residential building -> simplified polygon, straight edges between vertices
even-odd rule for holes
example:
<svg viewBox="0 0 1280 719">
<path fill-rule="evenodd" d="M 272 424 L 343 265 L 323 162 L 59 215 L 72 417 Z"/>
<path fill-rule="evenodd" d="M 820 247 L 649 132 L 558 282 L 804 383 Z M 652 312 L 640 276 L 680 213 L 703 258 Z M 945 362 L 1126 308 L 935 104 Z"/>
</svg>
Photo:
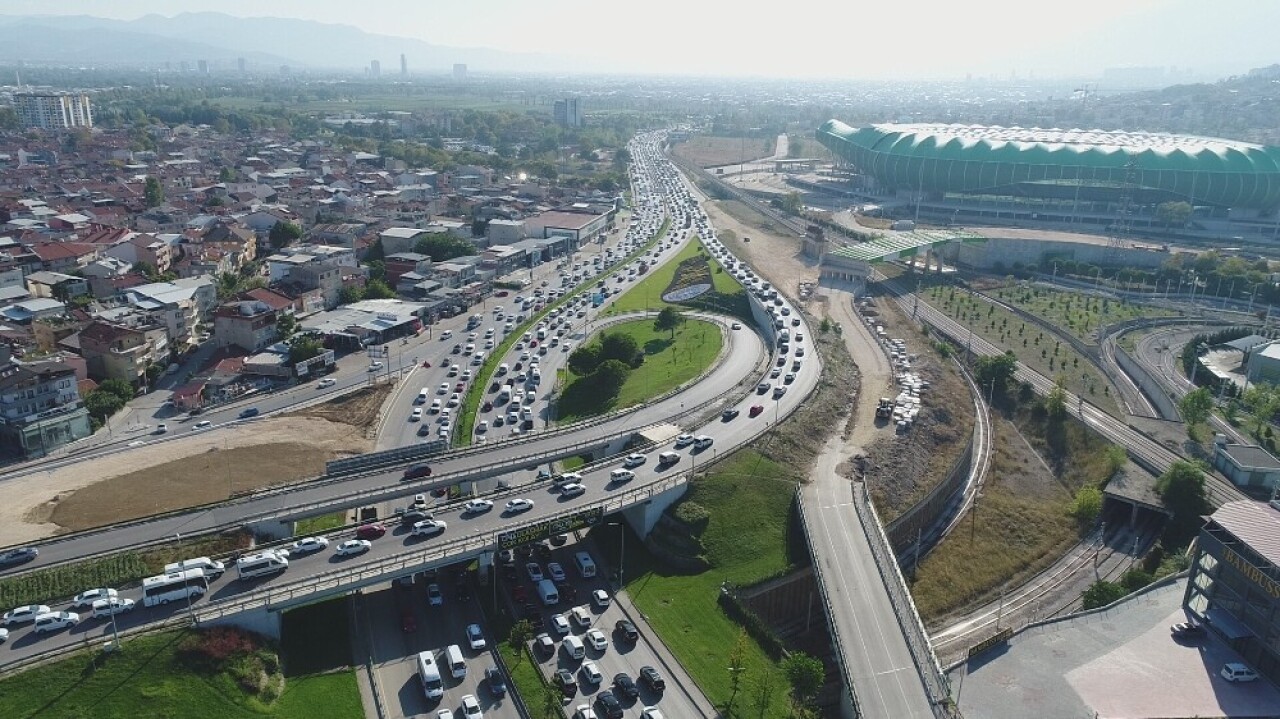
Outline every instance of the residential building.
<svg viewBox="0 0 1280 719">
<path fill-rule="evenodd" d="M 182 278 L 171 282 L 151 283 L 130 288 L 123 293 L 131 306 L 148 314 L 167 329 L 169 342 L 177 349 L 183 345 L 196 344 L 199 324 L 211 313 L 217 302 L 216 288 L 211 277 Z"/>
<path fill-rule="evenodd" d="M 570 249 L 576 249 L 601 235 L 608 225 L 610 217 L 608 213 L 599 214 L 555 211 L 539 213 L 525 220 L 528 237 L 545 238 L 556 236 L 569 237 L 576 244 Z"/>
<path fill-rule="evenodd" d="M 562 127 L 570 127 L 574 128 L 582 126 L 582 117 L 578 98 L 565 98 L 567 99 L 555 100 L 553 108 L 553 118 L 555 123 Z"/>
<path fill-rule="evenodd" d="M 415 245 L 418 240 L 427 236 L 427 231 L 421 228 L 403 227 L 392 227 L 384 230 L 378 235 L 382 245 L 384 254 L 392 254 L 413 251 Z"/>
<path fill-rule="evenodd" d="M 415 273 L 423 278 L 429 277 L 432 266 L 432 262 L 430 256 L 412 252 L 404 252 L 384 256 L 384 262 L 387 284 L 394 288 L 399 284 L 402 276 L 407 273 Z"/>
<path fill-rule="evenodd" d="M 136 233 L 125 241 L 119 242 L 105 249 L 102 254 L 106 256 L 115 258 L 133 265 L 140 262 L 146 263 L 160 273 L 168 272 L 172 266 L 172 248 L 170 244 L 150 234 Z"/>
<path fill-rule="evenodd" d="M 1214 446 L 1213 467 L 1218 470 L 1234 484 L 1243 488 L 1261 489 L 1271 493 L 1280 485 L 1280 460 L 1258 445 L 1228 443 L 1225 435 L 1219 434 L 1215 438 Z"/>
<path fill-rule="evenodd" d="M 90 417 L 81 400 L 74 368 L 65 362 L 49 361 L 22 364 L 12 360 L 7 346 L 0 343 L 0 452 L 11 458 L 22 459 L 45 456 L 52 450 L 76 440 L 89 436 L 92 432 Z"/>
<path fill-rule="evenodd" d="M 277 312 L 265 303 L 254 300 L 246 300 L 227 303 L 220 306 L 214 311 L 214 339 L 218 347 L 234 345 L 252 353 L 261 351 L 279 338 L 277 327 Z"/>
<path fill-rule="evenodd" d="M 524 220 L 493 219 L 487 224 L 486 236 L 490 245 L 509 245 L 527 238 L 526 224 Z"/>
<path fill-rule="evenodd" d="M 148 383 L 147 370 L 153 365 L 164 365 L 168 362 L 170 346 L 165 328 L 157 324 L 131 326 L 96 319 L 83 329 L 78 336 L 81 355 L 86 360 L 90 377 L 99 382 L 115 378 L 141 388 Z"/>
<path fill-rule="evenodd" d="M 54 272 L 41 271 L 32 273 L 25 278 L 26 289 L 32 297 L 37 298 L 65 299 L 89 293 L 89 286 L 87 281 L 82 277 Z"/>
<path fill-rule="evenodd" d="M 283 252 L 274 254 L 266 258 L 271 282 L 285 280 L 295 269 L 308 265 L 319 265 L 354 268 L 358 266 L 354 249 L 350 247 L 340 247 L 328 245 L 296 245 Z"/>
<path fill-rule="evenodd" d="M 91 128 L 93 124 L 91 101 L 88 95 L 83 93 L 55 92 L 20 92 L 14 94 L 14 108 L 20 124 L 26 128 L 55 129 L 65 129 L 79 127 Z"/>
</svg>

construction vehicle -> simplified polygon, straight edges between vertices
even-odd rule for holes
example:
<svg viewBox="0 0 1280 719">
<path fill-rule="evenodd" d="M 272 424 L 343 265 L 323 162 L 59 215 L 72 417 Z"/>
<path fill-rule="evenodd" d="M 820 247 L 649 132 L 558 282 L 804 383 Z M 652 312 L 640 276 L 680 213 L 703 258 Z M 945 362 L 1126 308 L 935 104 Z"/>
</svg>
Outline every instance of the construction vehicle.
<svg viewBox="0 0 1280 719">
<path fill-rule="evenodd" d="M 887 419 L 891 417 L 894 409 L 894 403 L 892 399 L 882 397 L 878 400 L 878 404 L 876 410 L 875 415 L 877 419 Z"/>
</svg>

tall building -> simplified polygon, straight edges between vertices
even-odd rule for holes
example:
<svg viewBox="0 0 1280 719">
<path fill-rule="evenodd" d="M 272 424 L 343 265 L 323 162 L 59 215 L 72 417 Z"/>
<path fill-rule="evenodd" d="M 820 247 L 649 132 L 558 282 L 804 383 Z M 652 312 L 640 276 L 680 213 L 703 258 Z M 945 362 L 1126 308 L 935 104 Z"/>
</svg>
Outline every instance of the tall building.
<svg viewBox="0 0 1280 719">
<path fill-rule="evenodd" d="M 376 60 L 371 60 L 369 68 L 370 74 L 374 79 L 380 77 L 380 61 Z"/>
<path fill-rule="evenodd" d="M 453 79 L 456 81 L 465 81 L 467 78 L 467 71 L 468 73 L 467 65 L 463 63 L 457 63 L 453 65 Z"/>
<path fill-rule="evenodd" d="M 12 359 L 8 346 L 4 345 L 0 351 L 0 453 L 16 458 L 42 457 L 58 447 L 88 436 L 92 433 L 89 414 L 80 397 L 75 369 L 70 364 L 59 361 L 19 363 Z"/>
<path fill-rule="evenodd" d="M 246 74 L 246 58 L 241 57 L 236 60 L 239 74 Z"/>
<path fill-rule="evenodd" d="M 204 75 L 209 75 L 209 65 L 207 60 L 202 59 L 197 61 L 197 69 L 199 74 Z"/>
<path fill-rule="evenodd" d="M 27 128 L 58 129 L 94 126 L 89 95 L 81 93 L 30 92 L 14 94 L 15 110 L 20 123 Z"/>
<path fill-rule="evenodd" d="M 407 60 L 405 54 L 401 52 L 400 59 L 400 73 L 402 77 L 407 76 L 408 72 L 407 67 Z"/>
<path fill-rule="evenodd" d="M 579 100 L 578 98 L 568 98 L 560 100 L 556 100 L 554 104 L 553 114 L 555 123 L 563 127 L 582 127 L 582 121 Z"/>
</svg>

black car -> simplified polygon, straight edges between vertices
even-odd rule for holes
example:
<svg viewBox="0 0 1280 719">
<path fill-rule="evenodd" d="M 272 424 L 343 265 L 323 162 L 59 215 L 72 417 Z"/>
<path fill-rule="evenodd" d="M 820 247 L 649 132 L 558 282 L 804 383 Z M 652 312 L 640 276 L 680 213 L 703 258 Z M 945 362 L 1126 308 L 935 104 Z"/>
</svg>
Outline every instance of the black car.
<svg viewBox="0 0 1280 719">
<path fill-rule="evenodd" d="M 1181 639 L 1198 639 L 1205 635 L 1205 631 L 1204 626 L 1193 620 L 1188 621 L 1175 624 L 1170 627 L 1171 634 L 1174 638 Z"/>
<path fill-rule="evenodd" d="M 650 689 L 655 692 L 663 692 L 665 689 L 665 682 L 661 675 L 654 667 L 646 665 L 641 668 L 640 673 L 640 680 Z"/>
<path fill-rule="evenodd" d="M 596 703 L 599 707 L 604 718 L 607 719 L 621 719 L 624 715 L 621 703 L 611 690 L 606 689 L 600 691 L 596 697 Z"/>
<path fill-rule="evenodd" d="M 564 668 L 560 668 L 554 673 L 553 682 L 561 691 L 566 696 L 572 696 L 576 694 L 578 689 L 577 683 L 572 672 Z"/>
<path fill-rule="evenodd" d="M 614 678 L 614 685 L 622 696 L 632 699 L 638 697 L 639 691 L 637 685 L 629 675 L 624 672 L 616 674 Z"/>
<path fill-rule="evenodd" d="M 495 666 L 491 666 L 485 670 L 485 677 L 491 693 L 496 697 L 501 697 L 505 696 L 507 689 L 505 680 L 500 670 Z"/>
<path fill-rule="evenodd" d="M 411 510 L 400 515 L 400 522 L 402 526 L 410 526 L 419 521 L 434 519 L 431 513 L 419 510 Z"/>
<path fill-rule="evenodd" d="M 456 586 L 456 597 L 458 602 L 466 602 L 471 600 L 472 596 L 469 585 L 465 582 L 459 582 Z"/>
<path fill-rule="evenodd" d="M 25 563 L 34 560 L 38 554 L 38 549 L 34 547 L 18 547 L 4 552 L 0 552 L 0 566 L 7 566 Z"/>
<path fill-rule="evenodd" d="M 637 641 L 639 636 L 638 631 L 632 622 L 626 619 L 619 619 L 615 625 L 615 631 L 629 642 L 633 642 Z"/>
<path fill-rule="evenodd" d="M 555 546 L 563 546 L 567 541 L 567 535 L 562 533 L 563 534 L 557 534 L 551 537 L 550 540 L 551 544 Z"/>
<path fill-rule="evenodd" d="M 740 410 L 734 408 L 730 408 L 722 411 L 722 420 L 727 421 L 731 420 L 735 418 L 740 414 Z"/>
</svg>

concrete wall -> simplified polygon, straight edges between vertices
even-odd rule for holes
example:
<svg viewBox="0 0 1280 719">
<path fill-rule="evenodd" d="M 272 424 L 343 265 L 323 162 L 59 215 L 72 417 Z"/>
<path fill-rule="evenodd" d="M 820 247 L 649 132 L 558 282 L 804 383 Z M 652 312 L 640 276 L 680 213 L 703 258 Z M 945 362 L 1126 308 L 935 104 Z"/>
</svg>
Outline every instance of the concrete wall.
<svg viewBox="0 0 1280 719">
<path fill-rule="evenodd" d="M 248 630 L 271 638 L 278 641 L 281 637 L 281 612 L 268 609 L 264 607 L 248 611 L 242 612 L 199 623 L 201 627 L 216 626 L 233 626 Z"/>
<path fill-rule="evenodd" d="M 982 243 L 961 243 L 948 245 L 943 251 L 945 257 L 952 262 L 983 269 L 991 269 L 998 263 L 1008 269 L 1015 263 L 1026 265 L 1037 265 L 1045 256 L 1052 256 L 1100 265 L 1119 266 L 1148 269 L 1158 269 L 1171 255 L 1165 252 L 1127 248 L 1112 248 L 1108 245 L 1079 242 L 1020 239 L 991 238 Z"/>
<path fill-rule="evenodd" d="M 656 525 L 665 510 L 676 502 L 685 494 L 689 486 L 686 481 L 652 497 L 644 503 L 630 506 L 622 511 L 623 516 L 634 531 L 642 538 L 647 537 Z"/>
<path fill-rule="evenodd" d="M 1144 366 L 1133 358 L 1119 344 L 1113 344 L 1113 355 L 1118 365 L 1138 387 L 1144 396 L 1151 402 L 1160 418 L 1166 420 L 1177 421 L 1181 420 L 1180 414 L 1174 401 L 1156 378 L 1150 374 Z"/>
</svg>

